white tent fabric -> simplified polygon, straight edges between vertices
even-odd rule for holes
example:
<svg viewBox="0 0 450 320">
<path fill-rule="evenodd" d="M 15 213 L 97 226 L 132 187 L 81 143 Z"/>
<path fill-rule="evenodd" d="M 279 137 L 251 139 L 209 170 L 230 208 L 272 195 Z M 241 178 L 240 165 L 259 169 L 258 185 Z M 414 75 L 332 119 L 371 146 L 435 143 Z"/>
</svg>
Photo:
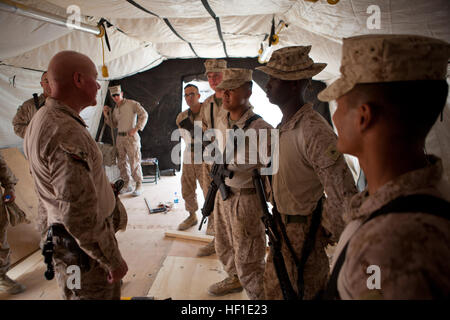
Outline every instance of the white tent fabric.
<svg viewBox="0 0 450 320">
<path fill-rule="evenodd" d="M 311 56 L 316 62 L 327 62 L 327 66 L 316 78 L 328 82 L 339 75 L 342 38 L 361 34 L 376 33 L 388 33 L 417 34 L 435 37 L 450 42 L 450 0 L 341 0 L 335 5 L 331 5 L 325 0 L 311 1 L 301 0 L 117 0 L 18 0 L 16 2 L 64 17 L 68 16 L 67 8 L 74 5 L 80 8 L 82 22 L 95 26 L 102 17 L 114 26 L 106 28 L 112 51 L 105 50 L 105 61 L 109 71 L 109 78 L 103 78 L 101 74 L 102 59 L 101 42 L 96 36 L 5 12 L 0 11 L 2 26 L 0 30 L 0 147 L 20 145 L 22 140 L 15 136 L 10 123 L 18 106 L 34 92 L 40 92 L 39 77 L 53 55 L 62 50 L 76 50 L 89 56 L 99 68 L 99 82 L 103 85 L 98 99 L 99 105 L 103 101 L 108 81 L 120 78 L 155 67 L 168 58 L 191 58 L 256 57 L 261 44 L 270 32 L 273 18 L 276 24 L 282 20 L 289 26 L 281 31 L 279 44 L 275 48 L 293 45 L 312 45 Z M 436 154 L 449 156 L 450 145 L 448 115 L 446 110 L 444 120 L 430 136 L 428 142 Z M 86 110 L 84 114 L 89 124 L 91 133 L 95 133 L 101 114 L 101 107 Z M 380 29 L 369 29 L 367 23 L 374 14 L 369 9 L 375 5 L 379 9 Z M 446 160 L 446 171 L 450 169 Z"/>
</svg>

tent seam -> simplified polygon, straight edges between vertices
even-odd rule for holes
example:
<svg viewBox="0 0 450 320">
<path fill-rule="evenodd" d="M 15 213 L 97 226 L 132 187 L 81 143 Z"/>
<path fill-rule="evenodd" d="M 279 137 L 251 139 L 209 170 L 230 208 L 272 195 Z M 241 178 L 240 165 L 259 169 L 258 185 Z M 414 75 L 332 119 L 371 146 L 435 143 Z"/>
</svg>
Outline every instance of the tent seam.
<svg viewBox="0 0 450 320">
<path fill-rule="evenodd" d="M 129 3 L 139 9 L 160 19 L 164 21 L 165 23 L 174 34 L 180 39 L 188 44 L 191 50 L 198 59 L 199 57 L 195 51 L 191 43 L 183 38 L 182 36 L 178 34 L 167 18 L 161 18 L 159 15 L 148 10 L 134 1 L 132 0 L 125 0 Z"/>
<path fill-rule="evenodd" d="M 221 41 L 223 45 L 223 49 L 226 57 L 228 58 L 229 57 L 227 52 L 226 45 L 226 44 L 223 38 L 223 33 L 221 29 L 220 20 L 220 18 L 216 16 L 215 12 L 212 9 L 209 5 L 208 1 L 206 0 L 200 0 L 207 11 L 215 21 L 218 34 L 219 38 Z"/>
</svg>

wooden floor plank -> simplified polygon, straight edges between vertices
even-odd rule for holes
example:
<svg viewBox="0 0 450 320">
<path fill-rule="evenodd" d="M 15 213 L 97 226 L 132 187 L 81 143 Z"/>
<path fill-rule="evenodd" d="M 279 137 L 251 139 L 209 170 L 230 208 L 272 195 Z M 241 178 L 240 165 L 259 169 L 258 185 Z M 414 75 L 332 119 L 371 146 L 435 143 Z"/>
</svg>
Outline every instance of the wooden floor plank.
<svg viewBox="0 0 450 320">
<path fill-rule="evenodd" d="M 215 259 L 167 256 L 147 296 L 152 297 L 158 300 L 170 298 L 174 300 L 184 299 L 187 300 L 249 300 L 244 290 L 241 292 L 218 297 L 211 296 L 207 292 L 207 288 L 214 283 L 222 280 L 228 275 L 223 270 L 219 261 Z"/>
<path fill-rule="evenodd" d="M 208 243 L 212 241 L 214 237 L 209 235 L 203 234 L 193 233 L 184 231 L 180 231 L 176 230 L 177 231 L 166 231 L 165 234 L 166 237 L 171 237 L 184 239 L 188 240 L 192 240 L 204 242 Z"/>
</svg>

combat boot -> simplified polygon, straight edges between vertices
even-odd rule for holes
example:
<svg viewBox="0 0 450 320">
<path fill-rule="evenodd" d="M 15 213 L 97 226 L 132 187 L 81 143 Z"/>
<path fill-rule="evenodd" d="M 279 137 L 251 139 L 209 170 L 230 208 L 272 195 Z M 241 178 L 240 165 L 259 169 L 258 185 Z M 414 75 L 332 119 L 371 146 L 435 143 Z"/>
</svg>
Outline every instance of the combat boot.
<svg viewBox="0 0 450 320">
<path fill-rule="evenodd" d="M 178 230 L 185 230 L 197 224 L 198 221 L 196 216 L 195 212 L 193 213 L 191 212 L 188 218 L 187 218 L 178 226 Z"/>
<path fill-rule="evenodd" d="M 220 296 L 232 293 L 239 292 L 243 290 L 243 288 L 241 284 L 237 275 L 233 275 L 228 277 L 223 280 L 212 285 L 208 288 L 208 293 L 211 295 L 216 296 Z"/>
<path fill-rule="evenodd" d="M 214 238 L 211 242 L 206 245 L 202 247 L 198 250 L 197 255 L 198 257 L 209 256 L 215 253 L 215 243 Z"/>
<path fill-rule="evenodd" d="M 133 191 L 133 196 L 138 196 L 142 194 L 142 183 L 140 182 L 136 182 L 136 186 L 134 192 Z"/>
<path fill-rule="evenodd" d="M 121 189 L 120 194 L 123 194 L 128 193 L 132 191 L 133 191 L 132 187 L 129 183 Z"/>
<path fill-rule="evenodd" d="M 25 290 L 25 286 L 13 280 L 6 275 L 2 275 L 4 276 L 0 276 L 0 292 L 5 292 L 11 294 L 17 294 L 22 292 Z"/>
</svg>

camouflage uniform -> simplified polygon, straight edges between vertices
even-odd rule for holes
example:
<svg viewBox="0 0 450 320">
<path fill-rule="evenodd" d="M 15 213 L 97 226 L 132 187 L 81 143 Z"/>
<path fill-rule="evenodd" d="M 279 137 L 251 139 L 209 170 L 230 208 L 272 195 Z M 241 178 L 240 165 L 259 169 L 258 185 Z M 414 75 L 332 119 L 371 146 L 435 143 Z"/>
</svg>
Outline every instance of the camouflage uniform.
<svg viewBox="0 0 450 320">
<path fill-rule="evenodd" d="M 450 201 L 450 185 L 443 177 L 442 160 L 434 156 L 427 156 L 427 165 L 421 168 L 404 172 L 397 170 L 397 174 L 383 185 L 378 187 L 369 194 L 369 188 L 352 198 L 344 215 L 344 221 L 349 222 L 341 236 L 333 258 L 336 260 L 344 247 L 348 244 L 346 255 L 337 279 L 337 288 L 341 299 L 447 299 L 450 295 L 450 220 L 433 215 L 428 212 L 389 212 L 374 218 L 363 225 L 362 222 L 379 209 L 398 198 L 416 194 L 427 195 Z M 359 83 L 386 84 L 393 82 L 445 80 L 447 76 L 450 47 L 448 43 L 437 39 L 413 35 L 388 35 L 367 35 L 347 38 L 343 39 L 341 70 L 341 76 L 317 96 L 323 101 L 335 100 L 345 96 Z M 381 138 L 380 146 L 390 142 L 378 135 L 376 129 L 382 127 L 390 109 L 396 107 L 392 100 L 385 113 L 380 116 L 380 120 L 370 123 L 375 129 L 366 133 L 374 135 L 374 139 Z M 380 276 L 380 289 L 368 289 L 373 276 Z M 388 150 L 381 150 L 382 161 L 391 159 Z M 411 143 L 420 146 L 420 137 L 414 137 Z M 368 266 L 378 266 L 378 271 L 369 271 Z M 426 104 L 423 109 L 424 117 L 429 108 Z M 363 133 L 354 139 L 364 139 Z M 368 158 L 364 152 L 358 156 Z M 371 182 L 368 175 L 368 187 Z M 419 158 L 413 154 L 412 158 Z M 411 155 L 405 154 L 405 158 Z"/>
<path fill-rule="evenodd" d="M 32 118 L 37 111 L 34 101 L 34 98 L 31 98 L 23 103 L 18 109 L 16 114 L 13 119 L 12 123 L 14 130 L 15 134 L 24 139 L 26 129 Z M 43 93 L 38 96 L 39 105 L 41 108 L 45 103 L 45 97 Z"/>
<path fill-rule="evenodd" d="M 275 201 L 285 226 L 288 237 L 299 259 L 306 236 L 309 230 L 313 211 L 325 192 L 327 197 L 323 205 L 321 225 L 316 236 L 315 245 L 307 261 L 303 275 L 305 286 L 304 299 L 311 299 L 325 285 L 329 271 L 329 261 L 324 250 L 330 241 L 337 241 L 344 227 L 342 216 L 344 199 L 355 194 L 356 190 L 353 178 L 343 156 L 336 149 L 336 136 L 329 125 L 320 114 L 313 110 L 312 105 L 308 103 L 301 107 L 293 117 L 286 123 L 279 126 L 280 133 L 279 166 L 278 173 L 273 176 L 273 189 Z M 271 248 L 267 261 L 264 280 L 266 299 L 283 299 L 278 279 L 276 275 L 273 263 L 273 252 Z M 297 292 L 297 268 L 285 243 L 282 244 L 282 251 L 291 282 Z M 286 223 L 290 219 L 296 219 L 290 216 L 297 216 L 297 221 Z M 331 232 L 331 239 L 327 238 Z"/>
<path fill-rule="evenodd" d="M 189 212 L 196 212 L 198 209 L 197 197 L 196 193 L 197 185 L 197 179 L 199 182 L 205 198 L 207 193 L 209 184 L 205 183 L 203 163 L 196 164 L 194 161 L 193 137 L 183 137 L 186 144 L 186 148 L 183 154 L 183 164 L 181 181 L 182 189 L 182 196 L 185 202 L 185 209 Z M 190 109 L 188 109 L 180 113 L 177 117 L 176 122 L 178 126 L 181 121 L 189 117 L 192 123 L 197 122 L 201 122 L 201 110 L 198 114 L 193 114 Z"/>
<path fill-rule="evenodd" d="M 345 214 L 346 220 L 351 220 L 342 235 L 335 253 L 334 258 L 338 257 L 341 250 L 350 238 L 345 261 L 339 274 L 338 281 L 338 290 L 342 299 L 425 299 L 448 298 L 450 294 L 450 275 L 449 271 L 450 251 L 450 220 L 424 213 L 385 214 L 368 222 L 355 232 L 363 220 L 369 217 L 372 213 L 391 201 L 399 197 L 417 194 L 427 194 L 450 201 L 450 185 L 442 177 L 442 162 L 438 157 L 429 156 L 430 164 L 424 168 L 408 172 L 389 182 L 370 195 L 367 190 L 353 197 Z M 367 288 L 367 281 L 371 273 L 367 273 L 367 268 L 370 264 L 380 266 L 381 282 L 381 290 Z"/>
<path fill-rule="evenodd" d="M 249 164 L 249 143 L 246 143 L 245 164 L 229 164 L 228 169 L 234 172 L 234 177 L 230 179 L 226 178 L 225 182 L 231 189 L 231 195 L 225 202 L 218 191 L 215 201 L 215 244 L 216 252 L 225 269 L 229 276 L 237 275 L 249 298 L 253 300 L 259 300 L 264 299 L 263 277 L 265 261 L 266 238 L 263 224 L 260 222 L 261 214 L 261 207 L 252 180 L 252 170 L 261 166 L 260 162 L 253 165 Z M 258 138 L 260 129 L 272 129 L 272 127 L 261 118 L 251 122 L 247 130 L 252 129 L 256 130 Z M 218 127 L 225 139 L 226 129 L 233 128 L 228 123 L 228 112 L 220 120 Z M 246 120 L 255 115 L 250 107 L 235 124 L 241 129 L 244 125 Z M 265 157 L 270 150 L 270 132 L 268 132 L 266 155 L 257 153 Z M 238 151 L 236 157 L 240 156 Z"/>
<path fill-rule="evenodd" d="M 222 99 L 216 98 L 214 93 L 206 99 L 202 104 L 201 111 L 201 116 L 203 128 L 203 131 L 216 128 L 219 121 L 227 112 L 223 109 L 222 104 Z M 211 182 L 211 179 L 209 175 L 211 170 L 212 164 L 204 162 L 203 167 L 203 173 L 204 185 L 209 186 Z M 209 217 L 208 216 L 208 221 L 206 233 L 210 235 L 214 235 L 214 215 L 215 208 Z M 211 107 L 213 111 L 214 128 L 212 125 L 211 115 Z"/>
<path fill-rule="evenodd" d="M 1 187 L 0 189 L 0 277 L 6 274 L 10 266 L 10 249 L 9 245 L 7 241 L 7 228 L 9 224 L 6 210 L 3 201 L 3 195 Z M 0 182 L 1 186 L 5 189 L 5 193 L 8 191 L 14 191 L 14 187 L 17 182 L 17 180 L 14 175 L 8 167 L 2 156 L 0 154 Z"/>
<path fill-rule="evenodd" d="M 77 112 L 54 99 L 48 98 L 45 107 L 39 110 L 33 118 L 25 135 L 24 149 L 35 184 L 35 188 L 39 198 L 38 215 L 38 228 L 45 239 L 47 228 L 53 224 L 61 224 L 70 236 L 75 239 L 81 250 L 74 250 L 61 246 L 61 238 L 56 236 L 54 258 L 57 281 L 64 299 L 120 299 L 120 283 L 109 284 L 106 277 L 110 270 L 115 270 L 122 265 L 122 259 L 115 236 L 111 216 L 115 206 L 115 197 L 102 165 L 102 155 L 95 142 L 86 129 L 86 125 Z M 66 270 L 69 265 L 81 265 L 80 255 L 87 255 L 89 268 L 81 268 L 81 289 L 69 289 L 66 285 L 67 275 Z"/>
<path fill-rule="evenodd" d="M 118 128 L 117 141 L 116 140 L 118 155 L 118 167 L 120 171 L 120 176 L 124 181 L 126 187 L 129 183 L 130 179 L 128 172 L 127 158 L 128 158 L 131 174 L 131 175 L 136 183 L 142 183 L 143 177 L 141 163 L 141 148 L 140 137 L 138 133 L 133 136 L 128 136 L 127 132 L 133 128 L 136 128 L 141 131 L 143 130 L 147 122 L 148 114 L 142 106 L 136 101 L 128 99 L 123 99 L 122 103 L 118 106 L 115 107 L 112 116 L 112 120 L 107 118 L 105 119 L 108 124 L 114 128 Z"/>
</svg>

